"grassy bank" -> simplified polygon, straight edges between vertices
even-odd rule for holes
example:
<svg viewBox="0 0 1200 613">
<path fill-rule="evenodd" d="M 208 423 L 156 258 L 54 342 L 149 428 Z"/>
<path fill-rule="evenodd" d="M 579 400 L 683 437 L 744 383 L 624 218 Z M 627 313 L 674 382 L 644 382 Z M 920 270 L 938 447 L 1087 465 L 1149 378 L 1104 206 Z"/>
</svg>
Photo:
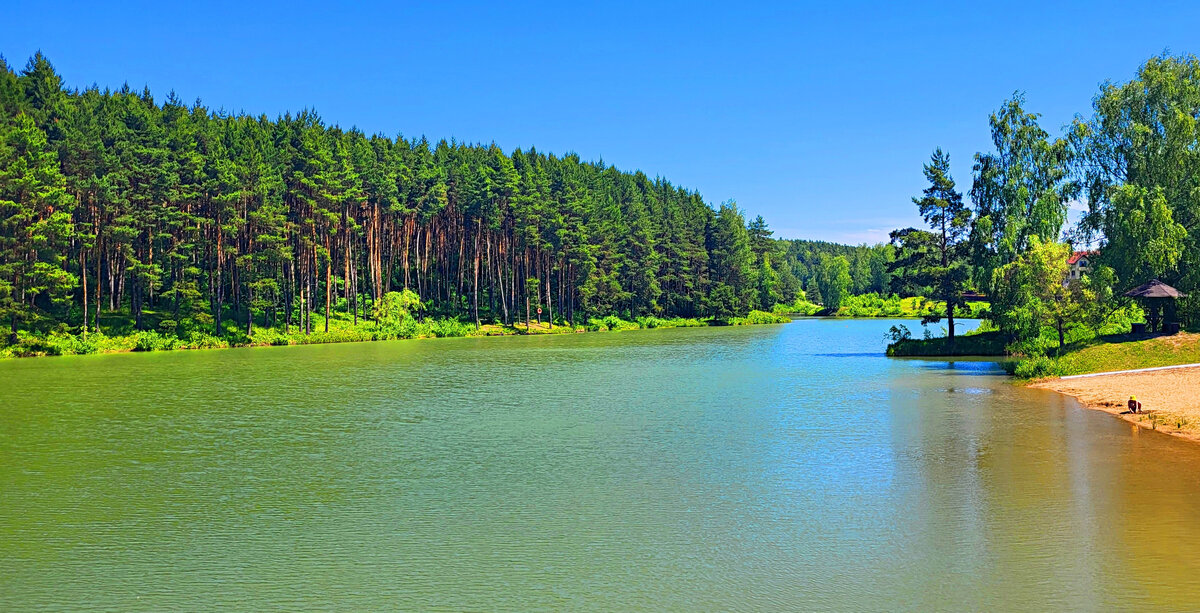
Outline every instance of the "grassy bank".
<svg viewBox="0 0 1200 613">
<path fill-rule="evenodd" d="M 1169 336 L 1118 334 L 1089 335 L 1082 332 L 1060 350 L 1050 336 L 1017 348 L 1009 344 L 1009 339 L 997 331 L 986 330 L 958 336 L 952 348 L 946 338 L 919 339 L 895 338 L 886 351 L 889 356 L 994 356 L 1017 355 L 1020 359 L 1005 363 L 1006 367 L 1018 380 L 1033 380 L 1092 373 L 1200 363 L 1200 334 L 1185 332 Z"/>
<path fill-rule="evenodd" d="M 241 347 L 296 345 L 426 338 L 551 334 L 666 328 L 785 323 L 791 320 L 787 317 L 761 311 L 752 311 L 746 316 L 719 320 L 711 318 L 667 318 L 649 317 L 627 320 L 614 316 L 589 320 L 585 325 L 567 325 L 563 323 L 533 322 L 527 328 L 522 321 L 511 325 L 489 324 L 479 327 L 456 319 L 406 318 L 398 323 L 386 324 L 360 319 L 357 323 L 348 319 L 330 318 L 328 332 L 324 331 L 324 320 L 314 314 L 314 329 L 309 335 L 296 328 L 286 333 L 281 329 L 255 327 L 248 336 L 243 329 L 226 328 L 225 333 L 219 336 L 200 330 L 167 331 L 133 331 L 111 334 L 95 333 L 77 334 L 61 329 L 43 334 L 20 333 L 17 344 L 0 346 L 0 358 L 26 357 Z"/>
<path fill-rule="evenodd" d="M 946 312 L 944 302 L 931 300 L 923 297 L 915 297 L 901 298 L 897 296 L 882 296 L 878 294 L 866 294 L 846 297 L 836 309 L 802 300 L 789 304 L 776 305 L 775 312 L 809 316 L 823 316 L 845 318 L 919 318 Z M 989 304 L 985 302 L 969 302 L 967 310 L 955 315 L 964 318 L 981 318 L 986 312 Z"/>
<path fill-rule="evenodd" d="M 1022 360 L 1014 366 L 1013 373 L 1019 379 L 1028 380 L 1084 374 L 1200 363 L 1200 334 L 1186 332 L 1169 336 L 1154 336 L 1129 334 L 1100 336 L 1090 340 L 1068 345 L 1062 355 L 1033 357 Z"/>
</svg>

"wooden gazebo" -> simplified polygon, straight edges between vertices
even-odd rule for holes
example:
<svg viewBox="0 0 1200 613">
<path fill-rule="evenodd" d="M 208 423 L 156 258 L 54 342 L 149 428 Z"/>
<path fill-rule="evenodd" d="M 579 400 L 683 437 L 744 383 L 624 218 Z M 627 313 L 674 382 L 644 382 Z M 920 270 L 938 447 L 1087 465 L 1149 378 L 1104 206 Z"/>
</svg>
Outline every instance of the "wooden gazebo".
<svg viewBox="0 0 1200 613">
<path fill-rule="evenodd" d="M 1148 332 L 1164 331 L 1173 333 L 1178 331 L 1178 323 L 1164 321 L 1169 316 L 1174 317 L 1174 300 L 1187 296 L 1174 288 L 1158 280 L 1154 279 L 1127 292 L 1123 295 L 1135 299 L 1144 306 L 1147 313 Z"/>
</svg>

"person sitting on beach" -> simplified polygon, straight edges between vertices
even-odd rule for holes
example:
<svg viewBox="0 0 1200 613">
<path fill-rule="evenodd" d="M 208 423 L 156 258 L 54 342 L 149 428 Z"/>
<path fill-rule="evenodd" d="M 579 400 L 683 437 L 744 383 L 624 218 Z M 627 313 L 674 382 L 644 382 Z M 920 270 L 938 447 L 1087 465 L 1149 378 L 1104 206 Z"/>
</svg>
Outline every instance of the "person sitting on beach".
<svg viewBox="0 0 1200 613">
<path fill-rule="evenodd" d="M 1142 403 L 1137 400 L 1135 396 L 1131 396 L 1128 402 L 1128 408 L 1130 413 L 1140 413 L 1142 408 Z"/>
</svg>

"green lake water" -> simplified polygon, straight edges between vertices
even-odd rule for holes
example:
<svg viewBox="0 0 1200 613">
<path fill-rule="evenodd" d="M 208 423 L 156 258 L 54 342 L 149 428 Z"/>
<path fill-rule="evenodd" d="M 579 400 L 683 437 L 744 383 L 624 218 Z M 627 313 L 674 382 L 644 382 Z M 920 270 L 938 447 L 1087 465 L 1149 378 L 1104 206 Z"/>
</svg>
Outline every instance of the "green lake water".
<svg viewBox="0 0 1200 613">
<path fill-rule="evenodd" d="M 12 360 L 0 362 L 0 610 L 262 610 L 266 609 L 409 610 L 1186 610 L 1200 608 L 1200 446 L 1145 431 L 1046 391 L 1013 387 L 991 362 L 907 360 L 883 358 L 883 333 L 895 322 L 809 320 L 778 326 L 666 330 L 524 338 L 460 339 Z"/>
</svg>

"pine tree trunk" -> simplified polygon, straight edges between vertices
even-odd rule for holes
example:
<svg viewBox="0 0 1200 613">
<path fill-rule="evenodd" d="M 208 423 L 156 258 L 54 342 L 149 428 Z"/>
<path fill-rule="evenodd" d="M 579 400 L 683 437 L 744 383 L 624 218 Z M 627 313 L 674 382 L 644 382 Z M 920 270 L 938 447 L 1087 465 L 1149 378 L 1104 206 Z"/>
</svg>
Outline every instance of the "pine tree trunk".
<svg viewBox="0 0 1200 613">
<path fill-rule="evenodd" d="M 103 284 L 101 280 L 103 257 L 102 242 L 99 236 L 99 225 L 97 221 L 97 246 L 96 269 L 95 282 L 96 280 L 96 299 L 94 319 L 95 317 L 95 324 L 94 329 L 97 334 L 101 333 L 100 324 L 100 312 L 102 308 L 102 288 Z"/>
<path fill-rule="evenodd" d="M 327 232 L 325 243 L 326 248 L 325 286 L 325 315 L 324 330 L 327 334 L 329 331 L 329 319 L 331 312 L 331 277 L 332 253 L 330 250 L 330 240 Z"/>
<path fill-rule="evenodd" d="M 86 340 L 88 328 L 88 316 L 89 310 L 88 299 L 87 270 L 86 255 L 85 251 L 81 246 L 80 251 L 80 275 L 82 286 L 83 317 L 82 318 L 82 337 Z"/>
<path fill-rule="evenodd" d="M 949 331 L 948 333 L 949 345 L 953 348 L 955 337 L 955 324 L 954 322 L 955 318 L 954 314 L 955 308 L 953 302 L 948 302 L 948 307 L 947 307 Z"/>
<path fill-rule="evenodd" d="M 10 319 L 10 326 L 9 345 L 15 345 L 18 341 L 18 320 L 17 309 L 13 309 Z M 18 275 L 15 269 L 12 274 L 10 293 L 14 300 L 20 295 L 18 279 Z"/>
<path fill-rule="evenodd" d="M 553 330 L 553 298 L 551 286 L 549 266 L 549 256 L 547 253 L 546 258 L 546 269 L 544 272 L 544 276 L 546 280 L 546 301 L 548 313 L 548 326 L 549 330 Z"/>
<path fill-rule="evenodd" d="M 472 304 L 474 318 L 477 331 L 481 326 L 478 308 L 480 251 L 479 246 L 479 233 L 480 223 L 477 219 L 477 229 L 474 238 L 474 257 L 473 274 L 472 291 L 473 295 Z"/>
</svg>

